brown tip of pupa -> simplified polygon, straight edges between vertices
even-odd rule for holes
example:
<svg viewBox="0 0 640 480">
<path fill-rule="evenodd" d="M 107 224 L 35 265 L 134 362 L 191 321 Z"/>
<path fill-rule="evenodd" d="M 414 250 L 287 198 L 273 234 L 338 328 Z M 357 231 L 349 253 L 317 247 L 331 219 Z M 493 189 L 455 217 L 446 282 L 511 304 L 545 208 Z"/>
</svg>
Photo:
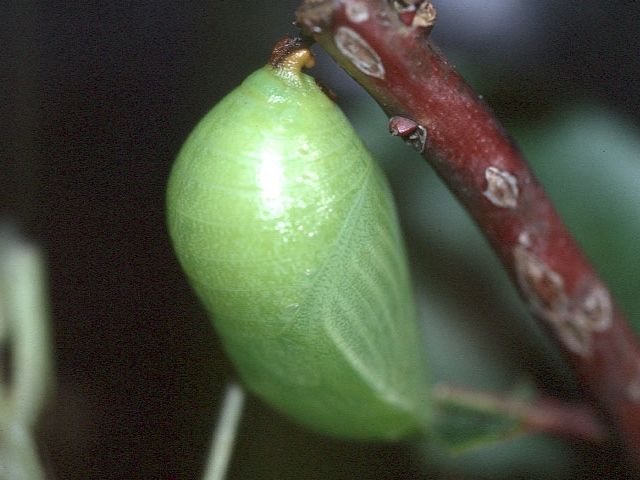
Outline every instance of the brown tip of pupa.
<svg viewBox="0 0 640 480">
<path fill-rule="evenodd" d="M 299 37 L 293 37 L 285 36 L 278 40 L 273 48 L 271 56 L 268 63 L 275 68 L 285 68 L 299 71 L 303 68 L 311 68 L 315 64 L 315 60 L 307 44 L 303 38 Z"/>
</svg>

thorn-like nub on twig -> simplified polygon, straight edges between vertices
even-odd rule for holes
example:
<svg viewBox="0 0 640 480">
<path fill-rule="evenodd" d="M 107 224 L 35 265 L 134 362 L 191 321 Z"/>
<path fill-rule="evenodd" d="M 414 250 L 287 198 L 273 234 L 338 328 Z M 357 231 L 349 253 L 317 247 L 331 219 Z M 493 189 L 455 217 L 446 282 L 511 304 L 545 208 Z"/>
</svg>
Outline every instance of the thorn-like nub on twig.
<svg viewBox="0 0 640 480">
<path fill-rule="evenodd" d="M 427 132 L 425 127 L 408 118 L 400 116 L 395 116 L 389 119 L 389 130 L 392 135 L 402 137 L 405 141 L 405 142 L 414 148 L 420 153 L 424 151 L 427 141 Z"/>
<path fill-rule="evenodd" d="M 419 125 L 414 121 L 408 118 L 400 116 L 392 116 L 389 121 L 389 130 L 392 135 L 401 137 L 406 138 L 416 131 Z"/>
<path fill-rule="evenodd" d="M 437 13 L 435 8 L 431 2 L 426 0 L 395 0 L 393 3 L 401 21 L 408 26 L 424 29 L 429 33 L 435 24 Z"/>
</svg>

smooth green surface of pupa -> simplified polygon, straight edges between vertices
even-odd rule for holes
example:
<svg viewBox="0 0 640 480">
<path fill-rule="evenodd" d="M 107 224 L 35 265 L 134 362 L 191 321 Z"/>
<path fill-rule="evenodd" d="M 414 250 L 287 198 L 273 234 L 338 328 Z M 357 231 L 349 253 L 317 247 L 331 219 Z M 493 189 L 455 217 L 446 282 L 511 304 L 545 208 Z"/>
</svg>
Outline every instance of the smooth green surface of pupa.
<svg viewBox="0 0 640 480">
<path fill-rule="evenodd" d="M 177 255 L 194 289 L 207 308 L 216 329 L 245 386 L 281 412 L 318 431 L 340 437 L 364 439 L 397 439 L 423 428 L 429 415 L 425 368 L 408 271 L 406 255 L 390 190 L 382 173 L 336 105 L 319 88 L 313 79 L 295 68 L 266 66 L 251 75 L 207 114 L 191 134 L 178 156 L 170 177 L 168 189 L 168 226 Z"/>
</svg>

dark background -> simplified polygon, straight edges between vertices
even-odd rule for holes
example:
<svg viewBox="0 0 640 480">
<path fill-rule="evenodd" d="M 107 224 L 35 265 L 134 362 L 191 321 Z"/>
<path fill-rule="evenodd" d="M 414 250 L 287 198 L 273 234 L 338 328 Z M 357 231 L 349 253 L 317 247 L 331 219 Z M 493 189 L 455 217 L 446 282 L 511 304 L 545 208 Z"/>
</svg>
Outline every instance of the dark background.
<svg viewBox="0 0 640 480">
<path fill-rule="evenodd" d="M 88 2 L 28 1 L 0 3 L 0 215 L 16 223 L 45 250 L 49 263 L 50 301 L 54 335 L 57 391 L 39 427 L 39 442 L 47 470 L 55 479 L 199 478 L 220 394 L 232 373 L 206 317 L 187 286 L 171 251 L 164 225 L 164 190 L 171 163 L 188 132 L 211 106 L 252 71 L 263 65 L 276 38 L 295 31 L 291 24 L 298 1 Z M 522 0 L 483 2 L 441 0 L 435 37 L 441 47 L 469 68 L 472 80 L 493 85 L 485 99 L 508 125 L 516 119 L 537 118 L 572 98 L 594 98 L 640 121 L 640 2 Z M 302 431 L 251 399 L 232 478 L 418 478 L 418 461 L 403 447 L 336 442 Z M 359 89 L 322 55 L 319 76 L 344 98 Z"/>
</svg>

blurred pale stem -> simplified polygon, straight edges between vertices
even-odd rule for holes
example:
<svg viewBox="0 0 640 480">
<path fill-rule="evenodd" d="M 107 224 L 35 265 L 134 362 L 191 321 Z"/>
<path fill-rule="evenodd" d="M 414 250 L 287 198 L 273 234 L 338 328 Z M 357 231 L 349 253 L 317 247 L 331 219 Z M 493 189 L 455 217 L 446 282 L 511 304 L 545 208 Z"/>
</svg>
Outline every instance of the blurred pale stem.
<svg viewBox="0 0 640 480">
<path fill-rule="evenodd" d="M 8 332 L 11 342 L 12 362 L 13 366 L 11 387 L 8 392 L 14 409 L 15 420 L 25 425 L 33 425 L 42 406 L 49 386 L 51 371 L 45 293 L 44 267 L 41 253 L 32 245 L 9 240 L 2 250 L 2 287 L 6 304 L 5 310 Z"/>
<path fill-rule="evenodd" d="M 37 449 L 30 432 L 26 426 L 16 422 L 5 425 L 1 423 L 2 433 L 0 437 L 0 480 L 42 480 L 46 478 L 36 453 Z"/>
<path fill-rule="evenodd" d="M 5 293 L 3 289 L 3 281 L 1 271 L 0 272 L 0 355 L 4 354 L 3 353 L 7 347 L 8 341 L 8 320 L 6 314 L 7 307 L 6 302 Z M 0 356 L 0 419 L 4 414 L 4 406 L 3 402 L 5 398 L 5 389 L 4 380 L 2 377 L 4 368 L 1 356 Z M 0 249 L 0 268 L 2 267 L 1 258 L 2 252 Z"/>
<path fill-rule="evenodd" d="M 12 357 L 11 385 L 2 385 L 0 395 L 0 479 L 35 480 L 44 478 L 30 429 L 35 423 L 42 408 L 50 382 L 52 369 L 50 356 L 43 260 L 40 251 L 34 246 L 19 239 L 16 235 L 0 231 L 0 346 L 8 349 Z"/>
<path fill-rule="evenodd" d="M 204 480 L 223 480 L 226 476 L 233 450 L 236 441 L 237 433 L 244 406 L 245 394 L 242 388 L 237 383 L 232 383 L 227 388 L 223 401 L 215 431 L 213 437 L 207 469 L 204 476 Z"/>
</svg>

